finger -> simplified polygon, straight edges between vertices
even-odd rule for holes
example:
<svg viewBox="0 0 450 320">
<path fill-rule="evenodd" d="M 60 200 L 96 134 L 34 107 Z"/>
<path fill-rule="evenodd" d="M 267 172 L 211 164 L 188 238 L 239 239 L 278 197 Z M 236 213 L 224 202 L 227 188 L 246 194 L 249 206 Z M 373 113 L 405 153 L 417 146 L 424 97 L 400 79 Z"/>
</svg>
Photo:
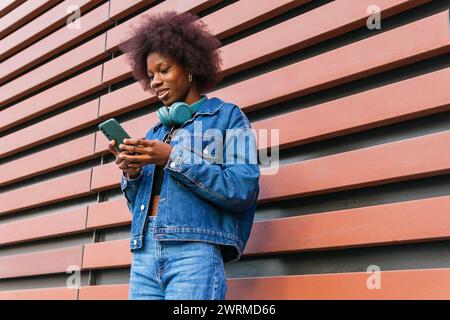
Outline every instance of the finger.
<svg viewBox="0 0 450 320">
<path fill-rule="evenodd" d="M 130 163 L 127 161 L 122 161 L 124 162 L 120 163 L 119 168 L 123 170 L 126 170 L 130 168 Z"/>
<path fill-rule="evenodd" d="M 135 153 L 136 148 L 142 148 L 146 147 L 142 145 L 132 145 L 120 144 L 119 147 L 122 153 L 123 152 L 128 152 L 126 153 L 131 154 Z"/>
<path fill-rule="evenodd" d="M 128 167 L 131 168 L 138 168 L 142 167 L 142 163 L 138 162 L 140 163 L 128 163 Z"/>
<path fill-rule="evenodd" d="M 116 159 L 115 163 L 118 165 L 120 165 L 123 161 L 124 163 L 124 160 L 118 157 L 116 157 Z"/>
<path fill-rule="evenodd" d="M 132 145 L 136 145 L 134 146 L 140 145 L 146 147 L 144 146 L 149 146 L 153 144 L 152 140 L 148 140 L 144 138 L 136 138 L 134 139 L 124 139 L 123 142 L 125 144 Z"/>
<path fill-rule="evenodd" d="M 130 154 L 126 152 L 121 152 L 118 157 L 119 159 L 124 160 L 129 162 L 130 161 L 134 160 L 134 158 L 135 156 Z"/>
<path fill-rule="evenodd" d="M 116 157 L 116 164 L 119 164 L 123 162 L 127 163 L 130 161 L 127 161 L 127 160 L 120 157 L 121 153 L 122 154 L 128 155 L 128 152 L 126 151 L 121 151 L 123 152 L 119 153 L 118 154 Z"/>
<path fill-rule="evenodd" d="M 146 156 L 142 155 L 131 155 L 121 154 L 120 153 L 119 158 L 129 161 L 127 162 L 142 162 L 144 161 Z"/>
<path fill-rule="evenodd" d="M 121 152 L 125 150 L 128 150 L 129 146 L 128 146 L 124 144 L 119 144 L 119 148 L 121 151 Z"/>
<path fill-rule="evenodd" d="M 123 140 L 124 145 L 125 144 L 132 145 L 136 145 L 139 139 L 133 138 L 135 139 L 131 138 L 129 139 L 127 138 Z"/>
<path fill-rule="evenodd" d="M 151 147 L 137 146 L 135 147 L 131 147 L 134 149 L 130 150 L 129 156 L 130 155 L 134 155 L 136 156 L 144 154 L 149 154 L 151 151 Z"/>
<path fill-rule="evenodd" d="M 114 147 L 115 142 L 113 139 L 108 145 L 108 150 L 112 153 L 117 156 L 118 154 L 117 150 Z"/>
</svg>

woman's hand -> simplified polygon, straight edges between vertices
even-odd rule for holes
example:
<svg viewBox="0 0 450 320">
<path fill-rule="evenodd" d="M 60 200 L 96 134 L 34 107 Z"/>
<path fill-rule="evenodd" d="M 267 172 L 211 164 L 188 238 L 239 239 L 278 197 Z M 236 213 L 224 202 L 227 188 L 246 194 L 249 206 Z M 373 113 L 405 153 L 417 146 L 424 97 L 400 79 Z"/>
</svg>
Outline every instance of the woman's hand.
<svg viewBox="0 0 450 320">
<path fill-rule="evenodd" d="M 170 144 L 157 140 L 135 139 L 124 139 L 123 144 L 119 145 L 119 149 L 128 151 L 128 154 L 121 152 L 118 158 L 128 161 L 130 167 L 140 167 L 148 164 L 163 165 L 167 163 L 170 155 L 173 148 Z M 135 155 L 130 155 L 133 153 L 138 153 Z"/>
<path fill-rule="evenodd" d="M 119 155 L 118 151 L 114 148 L 115 143 L 115 139 L 111 140 L 108 146 L 108 150 L 116 156 L 115 164 L 116 162 L 116 164 L 119 168 L 120 169 L 125 172 L 127 177 L 132 178 L 139 176 L 139 175 L 141 168 L 133 165 L 131 167 L 129 162 L 125 160 L 120 158 L 120 154 L 128 154 L 128 151 L 121 151 Z"/>
</svg>

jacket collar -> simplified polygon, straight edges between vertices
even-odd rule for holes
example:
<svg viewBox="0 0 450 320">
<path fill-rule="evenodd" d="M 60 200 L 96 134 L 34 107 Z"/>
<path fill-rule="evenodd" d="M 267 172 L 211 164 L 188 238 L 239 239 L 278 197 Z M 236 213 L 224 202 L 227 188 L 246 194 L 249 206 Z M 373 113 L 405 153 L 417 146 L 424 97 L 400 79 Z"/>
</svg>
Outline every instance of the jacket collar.
<svg viewBox="0 0 450 320">
<path fill-rule="evenodd" d="M 217 112 L 223 103 L 220 99 L 214 97 L 210 99 L 205 95 L 201 95 L 201 98 L 205 97 L 205 100 L 201 102 L 199 109 L 193 116 L 192 118 L 186 121 L 183 125 L 199 116 L 200 115 L 211 115 Z M 163 126 L 161 122 L 159 121 L 154 125 L 153 130 L 153 132 L 156 132 L 162 126 Z"/>
</svg>

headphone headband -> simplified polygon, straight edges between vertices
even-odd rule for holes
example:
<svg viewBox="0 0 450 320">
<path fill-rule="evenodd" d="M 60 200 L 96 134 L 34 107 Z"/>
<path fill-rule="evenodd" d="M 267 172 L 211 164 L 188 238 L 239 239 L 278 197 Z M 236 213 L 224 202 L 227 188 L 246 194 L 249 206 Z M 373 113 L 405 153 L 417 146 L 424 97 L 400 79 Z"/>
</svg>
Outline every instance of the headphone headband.
<svg viewBox="0 0 450 320">
<path fill-rule="evenodd" d="M 200 108 L 202 102 L 206 100 L 206 95 L 201 95 L 201 99 L 190 105 L 184 102 L 176 102 L 171 105 L 170 109 L 165 106 L 161 107 L 157 112 L 158 117 L 163 125 L 167 127 L 171 127 L 175 124 L 182 124 L 193 116 Z"/>
<path fill-rule="evenodd" d="M 206 95 L 202 95 L 200 99 L 189 106 L 192 111 L 193 114 L 197 112 L 200 108 L 201 103 L 205 100 L 206 100 Z"/>
</svg>

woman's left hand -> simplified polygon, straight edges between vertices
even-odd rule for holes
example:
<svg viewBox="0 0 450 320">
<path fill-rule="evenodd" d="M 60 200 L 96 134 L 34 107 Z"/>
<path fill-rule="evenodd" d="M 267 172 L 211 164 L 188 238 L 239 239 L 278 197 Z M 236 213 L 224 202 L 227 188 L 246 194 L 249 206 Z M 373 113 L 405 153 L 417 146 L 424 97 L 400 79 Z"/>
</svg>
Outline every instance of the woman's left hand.
<svg viewBox="0 0 450 320">
<path fill-rule="evenodd" d="M 170 154 L 173 148 L 170 144 L 157 140 L 147 140 L 143 138 L 141 139 L 124 139 L 123 143 L 118 146 L 122 150 L 126 150 L 130 153 L 138 153 L 135 155 L 129 155 L 122 153 L 120 153 L 119 157 L 128 161 L 130 167 L 135 167 L 142 166 L 148 164 L 163 165 L 167 163 L 169 159 Z"/>
</svg>

